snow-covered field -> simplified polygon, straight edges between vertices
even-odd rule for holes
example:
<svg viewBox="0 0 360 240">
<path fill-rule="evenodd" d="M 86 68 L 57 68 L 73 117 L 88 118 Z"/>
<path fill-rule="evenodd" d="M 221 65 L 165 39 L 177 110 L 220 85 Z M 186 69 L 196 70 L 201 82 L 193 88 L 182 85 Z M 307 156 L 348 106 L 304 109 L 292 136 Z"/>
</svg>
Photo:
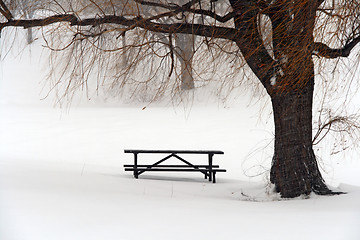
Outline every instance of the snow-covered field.
<svg viewBox="0 0 360 240">
<path fill-rule="evenodd" d="M 168 106 L 154 104 L 143 110 L 141 105 L 107 104 L 98 101 L 73 105 L 70 109 L 53 108 L 51 99 L 39 100 L 47 93 L 41 92 L 40 80 L 44 77 L 39 48 L 35 46 L 30 59 L 28 48 L 18 57 L 11 54 L 1 63 L 0 76 L 0 240 L 74 240 L 187 239 L 336 239 L 360 240 L 360 161 L 355 153 L 348 153 L 343 159 L 329 158 L 319 149 L 323 161 L 322 166 L 326 180 L 335 188 L 346 191 L 346 195 L 324 197 L 312 195 L 310 199 L 280 200 L 277 195 L 269 192 L 266 177 L 271 162 L 273 129 L 271 118 L 266 112 L 260 119 L 258 113 L 267 111 L 266 104 L 249 104 L 249 96 L 242 96 L 225 108 L 214 101 L 195 100 L 191 108 Z M 135 180 L 130 173 L 123 170 L 123 164 L 132 162 L 132 155 L 122 153 L 126 148 L 155 149 L 211 149 L 224 151 L 225 155 L 215 157 L 215 163 L 227 169 L 227 173 L 218 173 L 216 185 L 205 181 L 199 173 L 148 173 Z M 156 156 L 145 158 L 139 160 L 152 161 Z M 193 161 L 207 161 L 195 157 Z"/>
</svg>

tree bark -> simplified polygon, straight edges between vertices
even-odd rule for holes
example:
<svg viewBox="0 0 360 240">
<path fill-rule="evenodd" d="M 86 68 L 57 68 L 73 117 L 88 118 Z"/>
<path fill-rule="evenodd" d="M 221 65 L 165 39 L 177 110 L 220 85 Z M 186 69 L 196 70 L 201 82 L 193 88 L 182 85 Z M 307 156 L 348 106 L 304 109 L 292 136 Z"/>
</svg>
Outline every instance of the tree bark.
<svg viewBox="0 0 360 240">
<path fill-rule="evenodd" d="M 276 191 L 280 193 L 283 198 L 293 198 L 302 195 L 308 195 L 312 192 L 322 195 L 339 194 L 330 190 L 326 185 L 321 175 L 313 149 L 312 140 L 312 109 L 314 85 L 314 78 L 310 76 L 310 81 L 308 81 L 306 86 L 300 90 L 288 92 L 280 92 L 276 93 L 271 96 L 275 126 L 275 150 L 270 175 L 270 180 L 275 185 Z"/>
<path fill-rule="evenodd" d="M 274 154 L 270 174 L 270 181 L 275 185 L 276 191 L 280 193 L 283 198 L 293 198 L 302 195 L 308 195 L 312 192 L 322 195 L 339 194 L 329 189 L 322 178 L 312 146 L 312 111 L 314 84 L 314 65 L 312 59 L 312 53 L 314 40 L 313 35 L 316 16 L 317 2 L 309 0 L 281 1 L 275 1 L 272 7 L 268 9 L 267 13 L 272 23 L 272 41 L 274 57 L 270 56 L 264 45 L 262 38 L 259 32 L 259 23 L 258 18 L 262 12 L 253 1 L 232 0 L 231 5 L 237 15 L 234 19 L 235 27 L 239 33 L 238 38 L 236 42 L 246 61 L 270 95 L 272 103 L 275 126 L 275 139 Z"/>
</svg>

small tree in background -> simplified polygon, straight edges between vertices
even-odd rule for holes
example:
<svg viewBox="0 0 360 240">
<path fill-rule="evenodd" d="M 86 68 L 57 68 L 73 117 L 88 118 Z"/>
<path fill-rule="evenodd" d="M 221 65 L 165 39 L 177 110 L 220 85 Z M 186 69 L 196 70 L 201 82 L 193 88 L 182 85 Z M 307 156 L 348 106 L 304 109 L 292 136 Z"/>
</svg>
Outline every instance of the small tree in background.
<svg viewBox="0 0 360 240">
<path fill-rule="evenodd" d="M 181 89 L 181 82 L 169 78 L 173 73 L 181 79 L 174 62 L 174 55 L 183 56 L 182 50 L 178 50 L 173 40 L 182 38 L 183 34 L 200 37 L 193 54 L 198 54 L 197 49 L 205 49 L 211 57 L 209 62 L 203 57 L 201 64 L 209 65 L 213 60 L 239 64 L 234 67 L 244 67 L 239 60 L 243 60 L 252 71 L 271 99 L 275 126 L 274 156 L 270 173 L 270 180 L 282 197 L 291 198 L 303 195 L 308 195 L 312 192 L 322 195 L 338 194 L 327 187 L 321 175 L 313 149 L 312 116 L 315 75 L 314 61 L 321 59 L 335 59 L 347 57 L 360 41 L 360 6 L 357 0 L 231 0 L 227 1 L 207 0 L 190 0 L 180 5 L 178 1 L 160 0 L 107 1 L 103 0 L 55 1 L 44 1 L 42 10 L 32 19 L 27 19 L 20 15 L 14 15 L 16 8 L 0 0 L 2 19 L 0 25 L 1 30 L 7 27 L 23 27 L 27 28 L 49 26 L 44 35 L 49 48 L 59 51 L 67 49 L 70 54 L 64 61 L 64 72 L 55 84 L 65 84 L 66 94 L 86 85 L 88 79 L 102 79 L 112 73 L 112 87 L 124 88 L 129 85 L 134 89 L 151 88 L 156 90 L 155 97 L 170 89 L 173 93 Z M 127 68 L 119 67 L 119 55 L 128 53 Z M 186 55 L 183 59 L 185 65 L 193 72 L 195 68 Z M 229 78 L 225 81 L 237 81 Z M 119 40 L 126 37 L 126 42 Z"/>
</svg>

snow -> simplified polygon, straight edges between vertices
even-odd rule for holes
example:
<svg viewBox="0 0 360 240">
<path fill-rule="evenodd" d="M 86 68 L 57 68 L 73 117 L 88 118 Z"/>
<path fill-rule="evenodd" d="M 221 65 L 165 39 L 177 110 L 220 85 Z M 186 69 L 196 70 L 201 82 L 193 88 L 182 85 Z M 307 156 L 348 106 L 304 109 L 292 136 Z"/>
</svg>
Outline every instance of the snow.
<svg viewBox="0 0 360 240">
<path fill-rule="evenodd" d="M 69 109 L 54 108 L 51 99 L 40 100 L 46 95 L 46 90 L 42 90 L 41 82 L 45 74 L 43 64 L 41 48 L 35 44 L 30 52 L 26 48 L 21 55 L 9 54 L 1 64 L 0 87 L 0 240 L 79 240 L 120 239 L 124 240 L 139 239 L 236 239 L 360 239 L 359 223 L 360 219 L 360 179 L 359 175 L 360 163 L 355 153 L 349 153 L 345 159 L 330 158 L 322 164 L 324 177 L 333 187 L 348 192 L 344 195 L 327 197 L 313 195 L 308 199 L 281 200 L 277 194 L 272 193 L 266 177 L 271 162 L 273 131 L 272 121 L 268 104 L 260 103 L 252 104 L 247 95 L 242 95 L 227 108 L 215 101 L 196 100 L 190 108 L 153 104 L 144 109 L 141 104 L 122 104 L 114 102 L 108 104 L 96 99 L 88 103 L 75 104 Z M 226 154 L 214 156 L 214 162 L 227 169 L 227 173 L 217 173 L 217 184 L 208 183 L 199 173 L 147 173 L 136 179 L 123 169 L 123 164 L 132 163 L 132 155 L 122 153 L 125 148 L 154 149 L 205 149 L 222 150 Z M 140 161 L 151 162 L 159 156 L 140 157 Z M 191 161 L 207 161 L 203 159 L 190 157 Z M 322 158 L 328 157 L 320 150 Z"/>
<path fill-rule="evenodd" d="M 270 80 L 270 83 L 273 87 L 276 83 L 276 79 L 277 80 L 276 74 L 274 74 Z"/>
</svg>

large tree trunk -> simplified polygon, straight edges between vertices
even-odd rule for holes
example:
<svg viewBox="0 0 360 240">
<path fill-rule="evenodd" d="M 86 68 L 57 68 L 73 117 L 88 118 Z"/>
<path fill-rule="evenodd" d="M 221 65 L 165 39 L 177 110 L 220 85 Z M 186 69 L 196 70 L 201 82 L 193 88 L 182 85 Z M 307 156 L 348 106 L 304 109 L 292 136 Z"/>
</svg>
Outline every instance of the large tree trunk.
<svg viewBox="0 0 360 240">
<path fill-rule="evenodd" d="M 318 167 L 317 161 L 312 146 L 312 105 L 314 85 L 314 80 L 312 76 L 309 82 L 301 90 L 288 92 L 280 92 L 276 93 L 271 96 L 275 126 L 275 150 L 271 169 L 270 178 L 271 182 L 275 184 L 276 191 L 280 192 L 281 196 L 285 198 L 291 198 L 303 195 L 308 195 L 312 192 L 323 195 L 334 194 L 325 184 Z"/>
<path fill-rule="evenodd" d="M 312 145 L 312 109 L 314 85 L 314 67 L 312 59 L 312 53 L 314 41 L 313 37 L 318 1 L 305 0 L 287 1 L 274 1 L 274 5 L 265 12 L 272 22 L 272 57 L 268 52 L 259 29 L 260 24 L 259 17 L 263 13 L 254 5 L 250 8 L 252 1 L 231 0 L 230 2 L 237 15 L 234 19 L 235 26 L 239 32 L 237 44 L 249 66 L 269 93 L 272 102 L 275 126 L 275 150 L 270 175 L 270 179 L 283 198 L 291 198 L 303 195 L 308 195 L 312 192 L 319 194 L 336 194 L 327 187 L 320 173 Z"/>
</svg>

